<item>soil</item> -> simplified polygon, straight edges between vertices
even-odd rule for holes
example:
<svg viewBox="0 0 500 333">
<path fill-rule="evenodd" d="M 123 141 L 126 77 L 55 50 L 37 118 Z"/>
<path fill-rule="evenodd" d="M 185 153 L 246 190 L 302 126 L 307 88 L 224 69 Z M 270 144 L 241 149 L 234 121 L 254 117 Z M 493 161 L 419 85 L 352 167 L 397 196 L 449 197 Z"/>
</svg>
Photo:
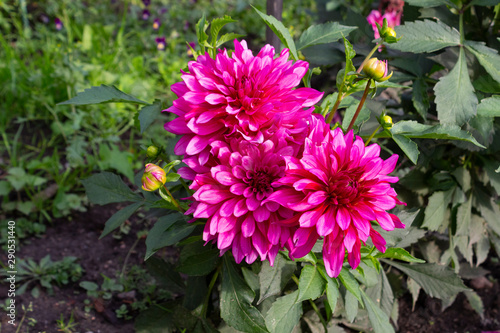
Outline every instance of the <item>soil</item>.
<svg viewBox="0 0 500 333">
<path fill-rule="evenodd" d="M 137 238 L 134 230 L 120 239 L 116 239 L 109 235 L 99 240 L 105 221 L 121 207 L 113 205 L 91 207 L 88 211 L 74 216 L 72 221 L 59 220 L 47 228 L 47 232 L 40 238 L 36 237 L 23 241 L 19 250 L 16 254 L 16 258 L 32 258 L 38 261 L 49 253 L 54 261 L 59 260 L 66 256 L 74 256 L 80 258 L 79 263 L 85 271 L 80 281 L 93 281 L 100 285 L 103 280 L 102 276 L 115 277 L 119 274 L 126 256 Z M 485 279 L 478 281 L 465 280 L 479 294 L 484 304 L 485 311 L 483 319 L 472 309 L 465 297 L 461 293 L 452 305 L 442 312 L 440 300 L 428 297 L 422 292 L 413 312 L 411 296 L 407 293 L 399 299 L 399 309 L 398 332 L 412 333 L 421 332 L 467 332 L 500 331 L 500 264 L 488 261 L 485 268 L 490 270 Z M 21 332 L 57 332 L 56 323 L 63 315 L 66 323 L 72 314 L 77 323 L 76 332 L 95 333 L 134 333 L 133 320 L 124 320 L 116 317 L 115 310 L 125 303 L 114 295 L 112 300 L 95 304 L 90 312 L 84 310 L 84 300 L 89 299 L 85 291 L 75 282 L 62 287 L 54 287 L 54 295 L 49 295 L 43 287 L 39 297 L 34 299 L 29 292 L 15 298 L 17 311 L 16 320 L 18 324 L 23 314 L 21 306 L 33 305 L 33 312 L 28 312 Z M 136 265 L 145 266 L 143 260 L 146 248 L 142 239 L 131 253 L 127 266 Z M 8 317 L 2 315 L 0 333 L 8 333 L 16 331 L 8 322 Z M 8 289 L 7 284 L 0 284 L 0 295 L 7 295 Z M 30 318 L 35 319 L 36 323 L 29 326 L 33 322 Z M 5 262 L 5 254 L 0 257 Z M 0 299 L 3 304 L 5 300 Z"/>
</svg>

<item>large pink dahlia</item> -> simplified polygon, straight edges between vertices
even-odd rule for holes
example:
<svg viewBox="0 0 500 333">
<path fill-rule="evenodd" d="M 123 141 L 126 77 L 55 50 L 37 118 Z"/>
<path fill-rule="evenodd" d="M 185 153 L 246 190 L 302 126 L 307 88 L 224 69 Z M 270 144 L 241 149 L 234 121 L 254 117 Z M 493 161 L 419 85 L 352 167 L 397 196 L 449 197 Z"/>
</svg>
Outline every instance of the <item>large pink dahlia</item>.
<svg viewBox="0 0 500 333">
<path fill-rule="evenodd" d="M 283 248 L 289 240 L 294 229 L 288 226 L 280 225 L 278 221 L 289 219 L 294 212 L 274 202 L 262 202 L 276 190 L 272 183 L 284 176 L 285 168 L 285 161 L 283 156 L 290 156 L 294 154 L 295 149 L 289 145 L 282 132 L 277 132 L 260 144 L 239 139 L 233 139 L 228 142 L 220 141 L 215 141 L 210 144 L 211 150 L 211 157 L 203 167 L 206 172 L 197 174 L 191 187 L 195 192 L 192 198 L 194 202 L 187 214 L 193 213 L 194 218 L 207 218 L 203 236 L 204 241 L 215 241 L 222 254 L 226 251 L 231 249 L 236 261 L 241 262 L 245 257 L 247 263 L 252 263 L 260 256 L 261 260 L 269 260 L 272 265 L 279 250 Z"/>
<path fill-rule="evenodd" d="M 352 131 L 344 135 L 340 128 L 331 131 L 322 118 L 311 118 L 311 132 L 306 139 L 303 155 L 300 159 L 293 156 L 285 156 L 287 166 L 285 176 L 272 184 L 281 187 L 269 196 L 266 202 L 275 202 L 298 213 L 282 223 L 286 225 L 299 227 L 295 232 L 292 239 L 293 245 L 290 254 L 291 258 L 298 258 L 308 254 L 319 237 L 324 237 L 323 254 L 326 270 L 330 276 L 337 277 L 343 265 L 346 249 L 351 267 L 355 268 L 359 265 L 361 241 L 365 243 L 369 236 L 379 251 L 385 252 L 385 241 L 378 232 L 373 229 L 370 221 L 376 221 L 385 231 L 405 227 L 395 215 L 385 212 L 401 203 L 396 197 L 396 193 L 390 185 L 399 179 L 387 175 L 394 170 L 398 157 L 394 155 L 384 161 L 379 157 L 380 147 L 376 143 L 365 147 L 363 140 L 359 136 L 354 140 Z"/>
<path fill-rule="evenodd" d="M 278 57 L 274 59 L 275 49 L 267 44 L 255 57 L 248 48 L 245 41 L 240 42 L 234 40 L 235 49 L 230 56 L 226 50 L 220 51 L 214 60 L 208 54 L 198 56 L 197 60 L 188 63 L 189 72 L 183 72 L 182 81 L 172 85 L 171 89 L 179 97 L 167 111 L 176 114 L 177 118 L 165 124 L 165 129 L 173 133 L 183 135 L 176 146 L 175 154 L 182 155 L 198 156 L 202 165 L 208 160 L 209 144 L 214 141 L 221 140 L 235 134 L 249 140 L 263 142 L 262 130 L 277 122 L 284 123 L 306 107 L 310 107 L 320 100 L 323 94 L 312 88 L 302 88 L 294 89 L 308 70 L 308 63 L 303 61 L 288 61 L 289 49 L 284 49 Z"/>
</svg>

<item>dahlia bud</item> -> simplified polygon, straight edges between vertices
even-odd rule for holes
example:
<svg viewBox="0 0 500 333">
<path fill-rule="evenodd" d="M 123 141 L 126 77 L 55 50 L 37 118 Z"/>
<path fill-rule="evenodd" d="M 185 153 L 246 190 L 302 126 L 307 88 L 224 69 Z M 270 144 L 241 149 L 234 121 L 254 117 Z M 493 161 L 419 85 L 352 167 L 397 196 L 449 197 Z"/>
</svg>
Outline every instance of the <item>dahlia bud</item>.
<svg viewBox="0 0 500 333">
<path fill-rule="evenodd" d="M 381 124 L 384 129 L 391 129 L 393 126 L 392 118 L 390 116 L 386 115 L 385 115 L 381 117 Z"/>
<path fill-rule="evenodd" d="M 165 171 L 160 167 L 151 163 L 146 164 L 144 173 L 141 179 L 142 185 L 142 189 L 146 191 L 154 191 L 158 189 L 164 185 L 167 179 Z"/>
<path fill-rule="evenodd" d="M 153 145 L 152 145 L 147 148 L 146 153 L 147 158 L 151 159 L 155 159 L 157 158 L 159 153 L 160 153 L 160 150 L 157 146 Z"/>
<path fill-rule="evenodd" d="M 388 37 L 396 38 L 397 37 L 396 33 L 394 29 L 390 27 L 384 27 L 386 28 L 382 28 L 381 35 L 382 38 L 386 39 Z"/>
<path fill-rule="evenodd" d="M 387 61 L 378 60 L 377 58 L 370 58 L 363 67 L 363 72 L 369 77 L 373 79 L 378 82 L 380 82 L 384 81 L 388 79 L 392 76 L 392 71 L 391 74 L 387 75 L 388 71 L 388 68 Z"/>
</svg>

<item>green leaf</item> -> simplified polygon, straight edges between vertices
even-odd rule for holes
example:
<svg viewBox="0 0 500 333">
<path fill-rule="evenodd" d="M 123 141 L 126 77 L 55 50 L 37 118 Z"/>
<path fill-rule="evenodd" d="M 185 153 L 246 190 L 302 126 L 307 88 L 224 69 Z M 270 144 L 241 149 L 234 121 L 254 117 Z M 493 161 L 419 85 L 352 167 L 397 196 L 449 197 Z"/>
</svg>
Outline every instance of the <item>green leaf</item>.
<svg viewBox="0 0 500 333">
<path fill-rule="evenodd" d="M 108 86 L 103 84 L 100 86 L 94 86 L 79 93 L 74 97 L 69 100 L 56 104 L 59 105 L 87 105 L 92 104 L 113 103 L 117 102 L 124 103 L 149 104 L 148 103 L 138 99 L 121 91 L 113 86 Z"/>
<path fill-rule="evenodd" d="M 387 258 L 396 259 L 408 262 L 421 263 L 425 263 L 425 261 L 414 257 L 404 249 L 400 248 L 388 248 L 385 253 L 380 253 L 374 256 L 376 258 Z"/>
<path fill-rule="evenodd" d="M 297 325 L 302 315 L 302 303 L 297 302 L 298 292 L 294 292 L 279 298 L 274 302 L 268 312 L 267 312 L 265 320 L 268 330 L 273 333 L 292 332 L 294 327 Z"/>
<path fill-rule="evenodd" d="M 375 333 L 388 333 L 395 332 L 390 322 L 388 315 L 382 311 L 380 307 L 375 304 L 370 297 L 368 297 L 361 289 L 361 295 L 363 299 L 365 306 L 367 310 L 369 319 L 372 325 L 372 327 Z"/>
<path fill-rule="evenodd" d="M 407 3 L 413 6 L 422 7 L 434 7 L 444 5 L 452 6 L 453 7 L 457 7 L 449 0 L 406 0 L 406 4 Z"/>
<path fill-rule="evenodd" d="M 114 214 L 106 221 L 104 229 L 102 233 L 99 238 L 100 239 L 104 237 L 117 228 L 123 223 L 142 206 L 145 202 L 136 202 L 120 210 Z"/>
<path fill-rule="evenodd" d="M 138 121 L 139 119 L 140 125 L 140 130 L 141 134 L 145 132 L 148 127 L 154 122 L 159 114 L 161 114 L 162 108 L 162 104 L 160 100 L 155 100 L 153 104 L 143 107 L 139 112 Z"/>
<path fill-rule="evenodd" d="M 141 201 L 144 199 L 138 194 L 133 192 L 122 180 L 118 175 L 110 172 L 104 172 L 97 174 L 95 174 L 81 181 L 84 186 L 90 202 L 94 204 L 104 205 L 111 203 L 131 201 Z"/>
<path fill-rule="evenodd" d="M 134 328 L 136 333 L 161 333 L 172 332 L 176 329 L 174 325 L 173 318 L 173 311 L 172 304 L 160 304 L 158 305 L 154 305 L 146 310 L 141 312 L 137 317 L 135 321 Z"/>
<path fill-rule="evenodd" d="M 500 174 L 496 171 L 499 167 L 499 162 L 491 160 L 486 160 L 484 163 L 484 168 L 489 179 L 489 182 L 493 188 L 494 188 L 498 195 L 500 195 Z"/>
<path fill-rule="evenodd" d="M 90 281 L 81 281 L 79 284 L 80 287 L 88 291 L 94 291 L 98 290 L 99 286 L 95 283 Z"/>
<path fill-rule="evenodd" d="M 202 48 L 202 52 L 200 53 L 205 53 L 205 46 L 204 46 L 208 40 L 208 36 L 205 32 L 208 26 L 208 22 L 207 24 L 206 19 L 204 12 L 203 15 L 197 23 L 196 26 L 196 33 L 198 41 L 198 43 Z"/>
<path fill-rule="evenodd" d="M 339 285 L 337 279 L 333 278 L 330 277 L 323 266 L 318 266 L 318 269 L 324 279 L 326 280 L 327 284 L 326 288 L 326 292 L 328 303 L 332 312 L 334 312 L 336 308 L 337 302 L 340 295 L 339 290 Z"/>
<path fill-rule="evenodd" d="M 328 22 L 323 24 L 315 25 L 310 26 L 300 37 L 297 43 L 297 49 L 300 50 L 314 45 L 330 43 L 338 41 L 341 38 L 348 35 L 353 30 L 357 29 L 357 27 L 340 25 L 338 22 Z"/>
<path fill-rule="evenodd" d="M 187 223 L 187 220 L 185 216 L 179 213 L 175 213 L 160 217 L 151 230 L 150 230 L 146 239 L 146 246 L 147 248 L 145 257 L 145 261 L 158 250 L 163 247 L 173 245 L 188 236 L 193 232 L 195 225 Z"/>
<path fill-rule="evenodd" d="M 275 17 L 267 15 L 259 11 L 259 10 L 252 6 L 258 14 L 270 28 L 279 38 L 286 48 L 290 50 L 291 55 L 294 60 L 298 60 L 299 59 L 295 44 L 292 38 L 288 29 L 284 26 L 282 22 L 278 21 Z"/>
<path fill-rule="evenodd" d="M 433 264 L 417 264 L 411 265 L 381 259 L 386 263 L 400 270 L 411 278 L 422 287 L 427 294 L 432 297 L 436 297 L 440 299 L 445 300 L 452 298 L 460 292 L 469 290 L 463 283 L 461 279 L 448 266 Z"/>
<path fill-rule="evenodd" d="M 442 124 L 456 125 L 461 126 L 472 117 L 476 115 L 478 101 L 469 77 L 465 55 L 463 49 L 460 49 L 459 57 L 456 64 L 449 74 L 440 78 L 438 83 L 434 86 L 435 100 L 437 106 L 438 118 Z"/>
<path fill-rule="evenodd" d="M 296 263 L 285 259 L 281 254 L 278 254 L 275 259 L 274 265 L 270 266 L 268 261 L 263 263 L 259 274 L 260 292 L 260 297 L 257 304 L 259 304 L 268 297 L 276 295 L 280 293 L 291 278 L 297 267 Z"/>
<path fill-rule="evenodd" d="M 500 209 L 498 205 L 493 198 L 483 198 L 483 200 L 479 200 L 479 208 L 482 216 L 486 221 L 491 229 L 500 236 Z"/>
<path fill-rule="evenodd" d="M 262 315 L 252 304 L 255 296 L 254 292 L 250 289 L 246 283 L 238 274 L 229 256 L 225 255 L 223 260 L 224 262 L 220 298 L 220 311 L 222 319 L 230 326 L 238 330 L 246 332 L 268 332 L 265 321 Z"/>
<path fill-rule="evenodd" d="M 212 46 L 216 46 L 217 39 L 218 35 L 223 27 L 227 24 L 229 23 L 238 22 L 229 16 L 225 14 L 223 18 L 216 18 L 211 21 L 210 28 L 211 42 Z"/>
<path fill-rule="evenodd" d="M 426 52 L 433 52 L 449 46 L 456 46 L 460 45 L 460 33 L 454 28 L 448 26 L 440 21 L 424 20 L 422 21 L 408 22 L 403 25 L 394 27 L 398 36 L 404 36 L 401 40 L 396 43 L 387 45 L 390 48 L 407 52 L 419 53 Z"/>
<path fill-rule="evenodd" d="M 162 287 L 175 292 L 180 292 L 184 290 L 186 286 L 180 274 L 175 271 L 173 265 L 159 258 L 153 256 L 145 261 L 146 267 L 148 271 Z"/>
<path fill-rule="evenodd" d="M 356 54 L 352 45 L 344 36 L 343 38 L 345 53 L 345 60 L 346 64 L 344 69 L 340 70 L 337 75 L 337 87 L 340 92 L 344 92 L 344 87 L 345 89 L 346 84 L 350 83 L 354 80 L 355 76 L 348 75 L 348 73 L 356 71 L 356 69 L 353 64 L 352 61 Z"/>
<path fill-rule="evenodd" d="M 424 222 L 421 227 L 426 228 L 432 231 L 436 231 L 440 227 L 444 220 L 445 214 L 448 206 L 451 201 L 454 188 L 447 191 L 441 191 L 435 192 L 429 197 L 428 201 L 428 205 L 425 210 L 425 215 Z"/>
<path fill-rule="evenodd" d="M 391 129 L 391 133 L 403 135 L 409 138 L 436 139 L 440 139 L 457 140 L 470 142 L 480 147 L 484 148 L 469 132 L 461 130 L 458 126 L 448 125 L 427 125 L 419 123 L 415 121 L 398 121 Z"/>
<path fill-rule="evenodd" d="M 244 35 L 233 33 L 228 33 L 223 35 L 219 38 L 215 47 L 218 48 L 228 41 L 232 41 L 235 39 L 236 39 L 246 36 Z"/>
<path fill-rule="evenodd" d="M 464 292 L 464 294 L 469 302 L 469 303 L 474 310 L 479 314 L 482 319 L 484 318 L 484 306 L 481 298 L 476 292 L 472 290 L 469 290 Z"/>
<path fill-rule="evenodd" d="M 350 104 L 347 108 L 344 115 L 342 122 L 342 130 L 346 131 L 355 113 L 359 103 L 360 102 L 353 98 L 355 102 Z M 370 118 L 370 111 L 366 105 L 363 105 L 358 116 L 355 121 L 354 126 L 355 129 L 360 126 Z M 345 103 L 341 103 L 339 107 L 344 107 Z"/>
<path fill-rule="evenodd" d="M 405 135 L 393 134 L 392 137 L 393 139 L 400 148 L 410 160 L 412 163 L 417 164 L 419 154 L 418 145 L 406 136 Z"/>
<path fill-rule="evenodd" d="M 426 119 L 427 115 L 427 111 L 430 106 L 428 90 L 428 86 L 423 78 L 418 78 L 413 81 L 412 89 L 413 87 L 412 98 L 413 105 L 422 118 Z"/>
<path fill-rule="evenodd" d="M 470 4 L 470 5 L 487 6 L 494 6 L 498 5 L 498 0 L 473 0 Z"/>
<path fill-rule="evenodd" d="M 352 323 L 356 317 L 358 313 L 359 308 L 357 299 L 351 292 L 347 291 L 345 295 L 345 308 L 347 320 Z"/>
<path fill-rule="evenodd" d="M 101 144 L 99 148 L 99 156 L 101 159 L 98 163 L 99 167 L 103 169 L 113 169 L 119 172 L 124 175 L 132 182 L 134 178 L 134 171 L 132 167 L 132 162 L 128 159 L 133 157 L 130 152 L 121 150 L 116 144 L 110 143 L 111 148 L 106 144 Z"/>
<path fill-rule="evenodd" d="M 477 108 L 477 112 L 478 116 L 491 117 L 500 117 L 500 95 L 494 95 L 494 96 L 487 98 L 482 99 Z"/>
<path fill-rule="evenodd" d="M 305 265 L 302 270 L 300 275 L 299 282 L 299 293 L 297 303 L 309 299 L 314 300 L 321 296 L 325 288 L 325 280 L 321 276 L 319 272 L 316 268 L 316 266 L 309 265 Z"/>
<path fill-rule="evenodd" d="M 394 299 L 394 295 L 391 286 L 383 268 L 378 274 L 378 283 L 374 286 L 365 290 L 367 294 L 373 301 L 379 307 L 389 316 L 391 315 L 393 309 Z"/>
<path fill-rule="evenodd" d="M 481 42 L 466 41 L 465 45 L 468 50 L 475 55 L 479 62 L 491 76 L 495 80 L 500 83 L 500 69 L 498 65 L 500 62 L 500 56 L 497 51 L 493 49 L 486 46 L 485 43 Z"/>
<path fill-rule="evenodd" d="M 214 248 L 210 245 L 204 246 L 202 242 L 197 242 L 186 245 L 182 250 L 180 256 L 180 263 L 176 271 L 193 276 L 202 276 L 207 275 L 216 268 L 220 258 L 218 249 Z"/>
<path fill-rule="evenodd" d="M 9 182 L 7 181 L 2 181 L 4 180 L 0 181 L 0 196 L 7 196 L 10 192 L 12 188 Z"/>
<path fill-rule="evenodd" d="M 350 273 L 348 269 L 344 268 L 342 268 L 342 269 L 338 277 L 338 278 L 341 282 L 346 288 L 349 291 L 360 301 L 358 302 L 362 302 L 362 300 L 360 294 L 360 288 L 358 283 L 351 273 Z"/>
</svg>

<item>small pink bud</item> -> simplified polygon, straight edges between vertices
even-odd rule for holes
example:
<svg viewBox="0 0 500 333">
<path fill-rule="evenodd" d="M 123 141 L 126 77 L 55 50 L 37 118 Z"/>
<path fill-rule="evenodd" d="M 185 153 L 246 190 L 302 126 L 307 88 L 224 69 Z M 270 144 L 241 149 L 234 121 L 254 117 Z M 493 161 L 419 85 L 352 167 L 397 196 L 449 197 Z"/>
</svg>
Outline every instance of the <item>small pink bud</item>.
<svg viewBox="0 0 500 333">
<path fill-rule="evenodd" d="M 146 164 L 144 173 L 141 179 L 142 185 L 142 189 L 146 191 L 154 191 L 158 189 L 165 184 L 166 180 L 166 174 L 163 168 L 151 163 Z"/>
</svg>

